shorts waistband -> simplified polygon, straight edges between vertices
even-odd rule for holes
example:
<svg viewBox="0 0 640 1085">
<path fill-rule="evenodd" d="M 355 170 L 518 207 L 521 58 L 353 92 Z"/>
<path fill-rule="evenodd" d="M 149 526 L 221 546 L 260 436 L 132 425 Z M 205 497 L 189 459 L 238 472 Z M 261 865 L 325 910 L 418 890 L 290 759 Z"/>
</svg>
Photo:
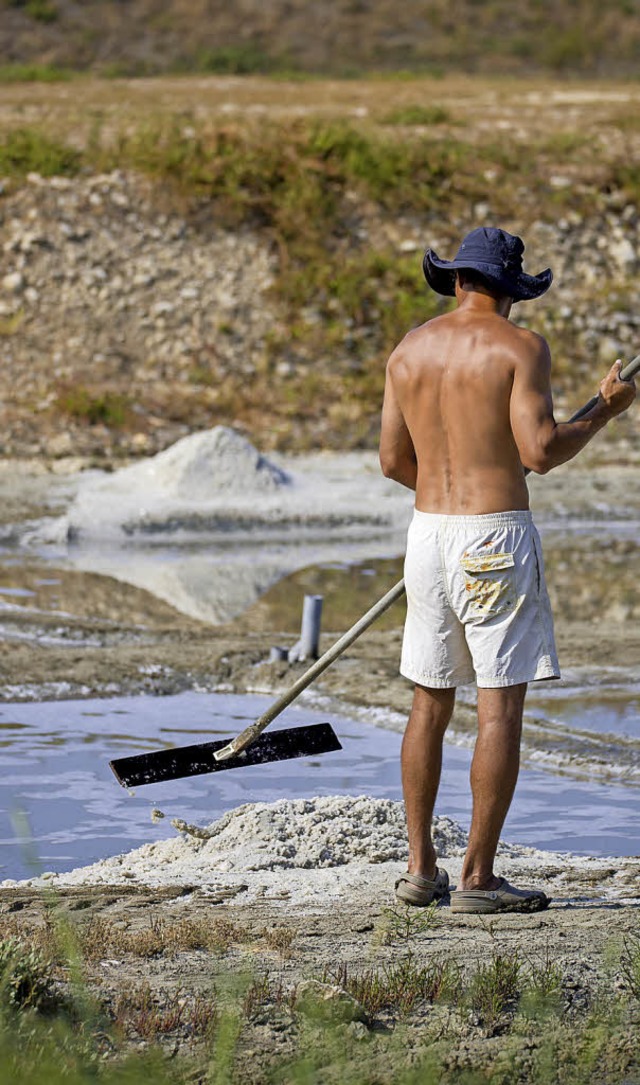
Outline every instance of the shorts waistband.
<svg viewBox="0 0 640 1085">
<path fill-rule="evenodd" d="M 425 524 L 444 529 L 477 529 L 524 526 L 533 524 L 531 510 L 514 510 L 474 515 L 456 515 L 427 512 L 414 508 L 414 518 L 419 520 Z"/>
</svg>

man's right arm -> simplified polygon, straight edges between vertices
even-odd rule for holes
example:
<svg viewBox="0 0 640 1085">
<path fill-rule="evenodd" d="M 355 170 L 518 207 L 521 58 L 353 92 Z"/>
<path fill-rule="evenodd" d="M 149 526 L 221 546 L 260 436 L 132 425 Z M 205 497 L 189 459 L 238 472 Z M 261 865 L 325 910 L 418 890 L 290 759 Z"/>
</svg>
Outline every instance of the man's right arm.
<svg viewBox="0 0 640 1085">
<path fill-rule="evenodd" d="M 630 406 L 636 396 L 635 382 L 620 381 L 619 374 L 622 363 L 617 361 L 601 383 L 598 401 L 589 413 L 576 422 L 557 423 L 554 418 L 550 379 L 551 363 L 548 345 L 542 337 L 530 335 L 516 364 L 510 405 L 511 427 L 524 466 L 541 475 L 576 456 L 610 420 Z"/>
</svg>

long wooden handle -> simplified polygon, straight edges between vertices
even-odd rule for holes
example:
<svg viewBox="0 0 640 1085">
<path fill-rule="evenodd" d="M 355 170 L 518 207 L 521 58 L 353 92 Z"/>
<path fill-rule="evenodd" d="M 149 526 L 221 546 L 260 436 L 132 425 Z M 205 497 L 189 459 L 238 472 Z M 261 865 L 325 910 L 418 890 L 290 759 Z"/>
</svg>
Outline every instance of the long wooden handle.
<svg viewBox="0 0 640 1085">
<path fill-rule="evenodd" d="M 226 746 L 214 753 L 215 760 L 224 760 L 240 753 L 253 742 L 284 709 L 346 650 L 349 646 L 404 593 L 404 579 L 402 579 L 375 604 L 319 659 L 252 724 L 244 730 Z"/>
<path fill-rule="evenodd" d="M 319 659 L 252 724 L 244 730 L 227 745 L 214 753 L 215 760 L 225 760 L 239 754 L 254 742 L 276 717 L 297 698 L 300 693 L 305 689 L 345 651 L 354 641 L 404 593 L 404 579 L 401 580 L 364 615 Z M 620 377 L 624 380 L 630 380 L 640 369 L 640 354 L 621 370 Z M 575 421 L 590 411 L 599 399 L 597 395 L 569 420 Z"/>
</svg>

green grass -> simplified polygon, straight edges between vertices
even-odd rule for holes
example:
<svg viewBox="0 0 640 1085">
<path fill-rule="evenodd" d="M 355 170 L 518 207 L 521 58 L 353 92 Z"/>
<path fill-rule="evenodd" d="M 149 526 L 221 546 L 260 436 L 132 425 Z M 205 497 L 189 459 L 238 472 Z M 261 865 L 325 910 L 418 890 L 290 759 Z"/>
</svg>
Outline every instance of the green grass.
<svg viewBox="0 0 640 1085">
<path fill-rule="evenodd" d="M 496 953 L 488 963 L 480 965 L 474 975 L 468 989 L 467 998 L 470 1008 L 477 1013 L 483 1026 L 489 1029 L 493 1029 L 508 1009 L 515 1009 L 519 999 L 521 988 L 521 962 L 517 953 L 508 954 Z"/>
<path fill-rule="evenodd" d="M 15 129 L 7 133 L 0 144 L 0 175 L 11 177 L 22 178 L 32 171 L 44 177 L 63 176 L 75 176 L 80 170 L 82 156 L 80 152 L 66 144 L 50 137 L 40 130 L 26 127 Z"/>
<path fill-rule="evenodd" d="M 10 937 L 0 939 L 0 1011 L 34 1010 L 43 1014 L 56 1007 L 60 1000 L 55 987 L 53 972 L 51 965 L 36 948 L 28 948 L 19 938 Z"/>
<path fill-rule="evenodd" d="M 121 428 L 127 423 L 129 415 L 129 403 L 126 396 L 120 394 L 107 391 L 94 394 L 80 384 L 61 392 L 57 397 L 55 405 L 57 410 L 75 420 L 92 425 L 103 424 L 112 428 Z"/>
<path fill-rule="evenodd" d="M 452 118 L 448 109 L 438 105 L 423 106 L 418 103 L 399 107 L 384 115 L 381 120 L 381 124 L 390 125 L 417 126 L 432 126 L 450 122 Z"/>
<path fill-rule="evenodd" d="M 48 64 L 32 63 L 11 63 L 0 65 L 0 83 L 19 83 L 42 82 L 48 83 L 65 82 L 75 78 L 77 73 L 70 69 Z"/>
</svg>

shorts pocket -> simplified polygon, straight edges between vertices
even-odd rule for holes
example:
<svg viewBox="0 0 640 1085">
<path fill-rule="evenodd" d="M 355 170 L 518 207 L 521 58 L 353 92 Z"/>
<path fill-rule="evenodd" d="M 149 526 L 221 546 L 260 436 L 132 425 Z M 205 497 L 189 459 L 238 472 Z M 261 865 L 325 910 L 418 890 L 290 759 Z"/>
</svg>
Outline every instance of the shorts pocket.
<svg viewBox="0 0 640 1085">
<path fill-rule="evenodd" d="M 466 599 L 468 607 L 468 616 L 472 618 L 487 618 L 511 611 L 515 608 L 517 599 L 515 573 L 515 563 L 513 554 L 505 553 L 465 555 L 461 558 L 461 565 L 464 572 Z"/>
</svg>

